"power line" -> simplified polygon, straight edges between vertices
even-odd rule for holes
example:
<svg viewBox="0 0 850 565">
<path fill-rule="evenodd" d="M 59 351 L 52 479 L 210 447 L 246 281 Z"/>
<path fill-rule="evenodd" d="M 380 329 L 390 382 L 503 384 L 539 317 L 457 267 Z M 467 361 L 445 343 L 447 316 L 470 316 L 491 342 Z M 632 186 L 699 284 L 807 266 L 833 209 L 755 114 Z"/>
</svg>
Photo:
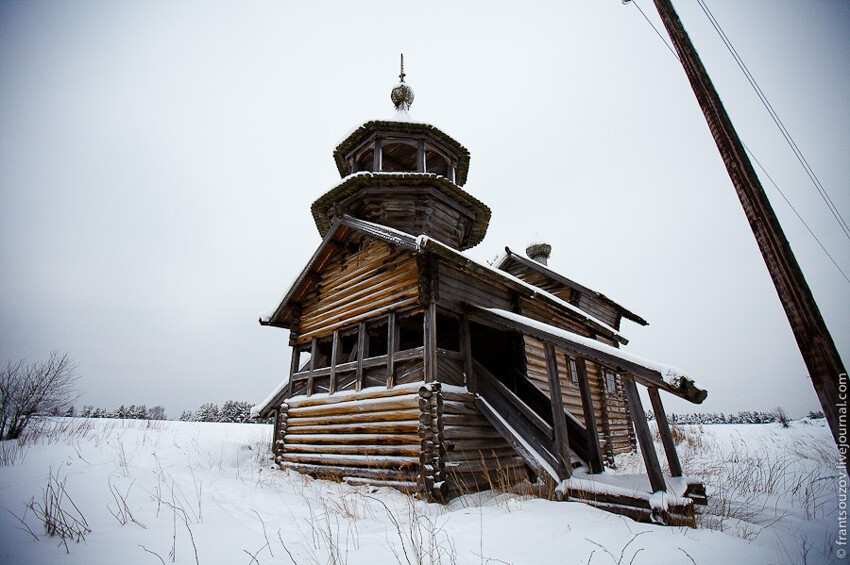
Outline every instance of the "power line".
<svg viewBox="0 0 850 565">
<path fill-rule="evenodd" d="M 850 284 L 850 278 L 839 265 L 810 227 L 793 205 L 772 177 L 750 149 L 747 145 L 742 142 L 745 149 L 781 196 L 807 230 L 836 268 L 841 274 L 844 279 Z M 631 4 L 635 6 L 648 24 L 649 24 L 671 53 L 677 60 L 680 60 L 678 56 L 673 48 L 643 11 L 637 3 L 636 0 L 631 0 Z M 826 200 L 828 200 L 828 206 L 838 221 L 846 235 L 847 235 L 846 223 L 844 223 L 843 219 L 838 212 L 837 209 L 833 210 L 834 205 L 826 194 Z M 754 80 L 753 78 L 750 82 L 759 94 L 761 99 L 763 95 L 757 85 L 753 85 Z M 746 68 L 742 60 L 739 64 L 742 70 Z M 774 121 L 778 121 L 777 125 L 781 124 L 777 115 Z M 795 145 L 792 140 L 788 143 L 792 143 L 792 149 L 797 146 Z M 766 107 L 770 105 L 764 98 L 763 103 L 766 103 Z M 812 170 L 810 178 L 814 177 L 816 179 Z M 745 74 L 749 76 L 749 71 L 746 69 Z M 697 0 L 702 5 L 703 0 Z M 790 133 L 786 138 L 787 141 L 790 136 Z M 725 44 L 729 39 L 724 39 Z M 785 126 L 780 126 L 781 131 Z M 737 56 L 737 50 L 733 53 Z M 819 181 L 815 183 L 817 188 Z M 823 199 L 825 191 L 821 195 Z M 806 160 L 803 157 L 801 162 Z M 768 111 L 772 110 L 772 105 Z M 807 162 L 804 166 L 806 169 Z M 721 37 L 725 37 L 724 33 Z M 730 42 L 728 46 L 732 46 Z M 733 46 L 730 50 L 734 50 Z M 820 188 L 818 192 L 822 192 Z M 722 33 L 719 30 L 718 33 Z"/>
<path fill-rule="evenodd" d="M 834 203 L 828 194 L 777 113 L 771 104 L 717 20 L 707 6 L 704 0 L 696 0 L 742 71 L 789 145 L 832 214 L 838 222 L 846 237 L 850 240 L 850 229 Z"/>
</svg>

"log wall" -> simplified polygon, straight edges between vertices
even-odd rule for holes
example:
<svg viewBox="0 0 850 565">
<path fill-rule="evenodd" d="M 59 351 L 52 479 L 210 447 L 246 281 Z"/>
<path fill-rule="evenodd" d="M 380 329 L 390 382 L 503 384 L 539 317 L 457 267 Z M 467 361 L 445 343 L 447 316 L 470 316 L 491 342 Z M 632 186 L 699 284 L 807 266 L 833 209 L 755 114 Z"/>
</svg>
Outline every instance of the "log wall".
<svg viewBox="0 0 850 565">
<path fill-rule="evenodd" d="M 455 496 L 490 488 L 505 488 L 530 477 L 524 461 L 474 406 L 473 395 L 465 391 L 450 390 L 454 388 L 449 386 L 449 390 L 442 390 L 442 419 L 444 455 L 444 470 L 449 496 Z"/>
<path fill-rule="evenodd" d="M 396 311 L 419 307 L 419 273 L 415 258 L 409 250 L 397 249 L 382 241 L 367 237 L 350 242 L 355 251 L 349 251 L 345 247 L 329 262 L 318 276 L 318 282 L 312 286 L 309 294 L 302 300 L 299 320 L 292 330 L 295 337 L 293 344 L 305 344 L 314 336 L 327 335 L 335 329 L 356 324 L 361 321 L 377 318 L 392 310 Z"/>
<path fill-rule="evenodd" d="M 429 400 L 424 401 L 425 413 L 419 384 L 407 384 L 388 389 L 384 386 L 364 389 L 359 392 L 351 392 L 294 397 L 286 400 L 281 407 L 278 437 L 275 443 L 275 460 L 283 469 L 291 469 L 319 477 L 396 487 L 410 492 L 420 492 L 424 484 L 425 468 L 421 460 L 423 441 L 431 427 Z"/>
</svg>

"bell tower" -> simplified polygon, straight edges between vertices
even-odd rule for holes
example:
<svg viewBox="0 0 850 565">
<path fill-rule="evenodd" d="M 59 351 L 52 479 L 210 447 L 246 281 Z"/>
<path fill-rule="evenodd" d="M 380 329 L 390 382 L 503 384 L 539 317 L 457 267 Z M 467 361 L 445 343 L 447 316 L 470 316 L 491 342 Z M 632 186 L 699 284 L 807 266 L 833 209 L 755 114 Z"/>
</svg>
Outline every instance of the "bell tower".
<svg viewBox="0 0 850 565">
<path fill-rule="evenodd" d="M 391 119 L 369 121 L 357 128 L 337 146 L 333 155 L 343 181 L 314 202 L 311 209 L 318 230 L 323 237 L 335 219 L 347 215 L 398 229 L 412 235 L 426 235 L 461 251 L 479 244 L 486 232 L 490 217 L 490 208 L 461 188 L 466 183 L 470 157 L 468 150 L 441 130 L 429 124 L 413 121 L 408 113 L 414 99 L 414 91 L 405 81 L 403 54 L 399 82 L 391 91 L 391 99 L 395 107 L 395 114 Z"/>
</svg>

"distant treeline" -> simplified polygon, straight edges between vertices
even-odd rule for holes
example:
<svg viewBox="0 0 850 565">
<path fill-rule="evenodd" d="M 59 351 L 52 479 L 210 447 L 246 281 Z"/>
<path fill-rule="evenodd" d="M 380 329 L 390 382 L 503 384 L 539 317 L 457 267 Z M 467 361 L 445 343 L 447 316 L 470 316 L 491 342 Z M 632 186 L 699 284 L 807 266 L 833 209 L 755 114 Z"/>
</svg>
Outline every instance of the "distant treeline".
<svg viewBox="0 0 850 565">
<path fill-rule="evenodd" d="M 159 405 L 148 408 L 144 404 L 140 405 L 133 404 L 128 407 L 122 405 L 116 409 L 112 410 L 107 410 L 89 405 L 84 406 L 78 414 L 75 414 L 74 407 L 71 407 L 65 415 L 71 417 L 77 416 L 88 418 L 106 418 L 129 419 L 152 420 L 167 420 L 165 409 Z"/>
<path fill-rule="evenodd" d="M 673 424 L 756 424 L 773 423 L 777 422 L 785 424 L 788 419 L 784 412 L 780 409 L 771 412 L 759 411 L 741 411 L 736 414 L 712 413 L 702 413 L 672 414 L 668 417 Z M 824 418 L 824 414 L 821 410 L 816 412 L 809 412 L 808 418 L 813 419 L 819 419 Z M 654 419 L 654 414 L 646 414 L 649 420 Z"/>
<path fill-rule="evenodd" d="M 253 404 L 246 402 L 234 401 L 230 400 L 225 402 L 221 407 L 214 403 L 209 403 L 203 404 L 197 411 L 184 411 L 179 418 L 180 421 L 211 422 L 236 423 L 267 423 L 263 421 L 251 418 L 250 414 Z"/>
</svg>

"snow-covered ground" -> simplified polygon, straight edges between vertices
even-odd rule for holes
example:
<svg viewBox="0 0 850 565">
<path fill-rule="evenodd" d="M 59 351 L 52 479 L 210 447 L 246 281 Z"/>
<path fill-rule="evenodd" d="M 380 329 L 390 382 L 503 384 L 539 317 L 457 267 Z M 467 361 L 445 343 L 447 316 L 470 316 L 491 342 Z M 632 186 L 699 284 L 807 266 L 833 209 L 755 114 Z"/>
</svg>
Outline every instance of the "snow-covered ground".
<svg viewBox="0 0 850 565">
<path fill-rule="evenodd" d="M 836 452 L 822 420 L 794 422 L 789 430 L 775 424 L 684 427 L 679 448 L 687 471 L 705 479 L 712 502 L 696 529 L 649 526 L 574 502 L 558 502 L 490 492 L 465 496 L 446 505 L 426 503 L 393 491 L 317 480 L 272 468 L 267 447 L 271 429 L 261 425 L 115 420 L 59 419 L 40 422 L 22 448 L 14 442 L 0 442 L 0 563 L 99 563 L 346 564 L 589 564 L 841 563 L 836 542 L 840 471 L 835 468 Z M 37 514 L 50 506 L 50 494 L 58 495 L 50 513 L 57 517 L 60 507 L 70 528 L 90 529 L 79 543 L 68 541 L 68 552 L 58 537 L 49 536 Z M 624 457 L 620 473 L 640 469 L 639 457 Z"/>
</svg>

